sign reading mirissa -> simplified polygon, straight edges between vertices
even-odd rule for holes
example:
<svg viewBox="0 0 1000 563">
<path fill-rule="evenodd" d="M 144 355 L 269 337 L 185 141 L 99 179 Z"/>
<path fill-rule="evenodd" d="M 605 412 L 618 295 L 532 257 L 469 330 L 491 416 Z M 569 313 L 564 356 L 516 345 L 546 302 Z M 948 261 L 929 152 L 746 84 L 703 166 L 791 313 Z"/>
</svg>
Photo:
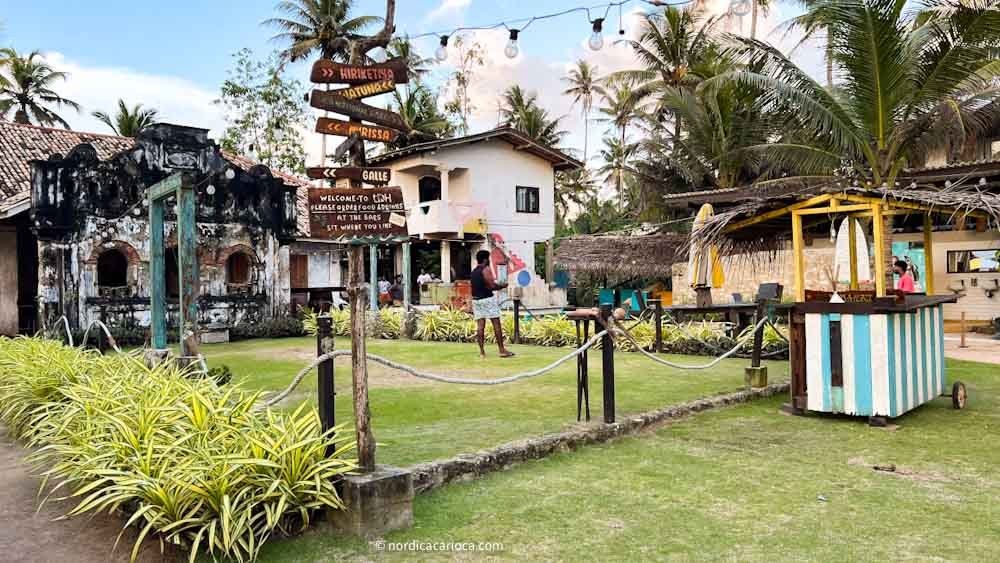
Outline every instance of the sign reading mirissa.
<svg viewBox="0 0 1000 563">
<path fill-rule="evenodd" d="M 379 188 L 343 189 L 310 188 L 308 209 L 309 213 L 311 234 L 313 238 L 328 240 L 355 239 L 370 237 L 407 236 L 406 216 L 402 193 L 400 187 L 383 187 Z"/>
</svg>

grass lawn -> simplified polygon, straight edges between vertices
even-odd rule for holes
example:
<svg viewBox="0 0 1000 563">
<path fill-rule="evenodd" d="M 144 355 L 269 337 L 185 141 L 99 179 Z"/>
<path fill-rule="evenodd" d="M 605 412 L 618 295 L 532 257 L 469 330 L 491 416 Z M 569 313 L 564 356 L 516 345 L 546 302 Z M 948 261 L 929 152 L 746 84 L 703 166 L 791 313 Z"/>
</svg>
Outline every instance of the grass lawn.
<svg viewBox="0 0 1000 563">
<path fill-rule="evenodd" d="M 948 398 L 940 398 L 896 420 L 897 429 L 873 429 L 860 419 L 792 416 L 777 413 L 784 397 L 700 414 L 643 436 L 550 457 L 469 483 L 452 485 L 415 499 L 416 527 L 387 536 L 389 542 L 502 542 L 505 550 L 491 555 L 513 560 L 644 560 L 653 559 L 758 561 L 901 561 L 906 560 L 995 561 L 1000 553 L 1000 385 L 997 367 L 949 361 L 949 379 L 965 380 L 971 396 L 966 411 L 953 411 Z M 316 532 L 266 545 L 261 562 L 393 559 L 473 559 L 486 555 L 465 553 L 381 553 L 362 541 L 339 538 Z M 873 471 L 873 464 L 896 464 L 897 473 Z M 524 418 L 546 417 L 545 408 L 523 413 Z M 619 386 L 625 392 L 643 378 Z M 628 400 L 636 407 L 642 400 L 633 394 Z"/>
<path fill-rule="evenodd" d="M 510 384 L 489 387 L 446 384 L 420 380 L 373 363 L 369 365 L 370 397 L 373 428 L 378 445 L 377 460 L 381 463 L 408 465 L 475 451 L 519 439 L 561 430 L 576 421 L 576 368 L 573 359 L 549 374 Z M 637 354 L 617 352 L 616 357 L 616 385 L 618 417 L 742 388 L 743 370 L 749 360 L 730 359 L 710 370 L 681 371 L 661 366 Z M 378 340 L 369 340 L 369 352 L 429 371 L 457 376 L 493 378 L 541 367 L 568 353 L 571 349 L 513 345 L 517 357 L 498 359 L 494 348 L 485 362 L 479 359 L 475 344 Z M 272 391 L 284 389 L 299 370 L 315 357 L 315 338 L 256 340 L 202 347 L 210 365 L 228 365 L 245 388 Z M 339 358 L 335 371 L 337 421 L 352 421 L 350 358 Z M 591 410 L 594 422 L 602 419 L 600 352 L 590 354 Z M 316 375 L 308 376 L 284 406 L 291 409 L 303 401 L 315 401 Z M 788 380 L 786 362 L 771 363 L 771 382 Z M 710 358 L 671 356 L 675 360 L 690 364 L 706 363 Z M 349 348 L 349 340 L 339 337 L 336 348 Z"/>
</svg>

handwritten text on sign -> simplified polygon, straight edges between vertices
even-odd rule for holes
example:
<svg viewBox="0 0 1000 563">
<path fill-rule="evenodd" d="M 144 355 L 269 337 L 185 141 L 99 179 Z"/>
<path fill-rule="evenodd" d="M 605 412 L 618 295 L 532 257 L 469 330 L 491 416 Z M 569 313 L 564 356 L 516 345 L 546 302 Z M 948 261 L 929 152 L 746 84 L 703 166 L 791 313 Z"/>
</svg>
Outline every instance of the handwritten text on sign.
<svg viewBox="0 0 1000 563">
<path fill-rule="evenodd" d="M 311 234 L 312 238 L 329 239 L 337 239 L 374 236 L 403 236 L 407 235 L 405 211 L 401 189 L 397 187 L 386 188 L 350 189 L 309 188 L 309 211 Z"/>
</svg>

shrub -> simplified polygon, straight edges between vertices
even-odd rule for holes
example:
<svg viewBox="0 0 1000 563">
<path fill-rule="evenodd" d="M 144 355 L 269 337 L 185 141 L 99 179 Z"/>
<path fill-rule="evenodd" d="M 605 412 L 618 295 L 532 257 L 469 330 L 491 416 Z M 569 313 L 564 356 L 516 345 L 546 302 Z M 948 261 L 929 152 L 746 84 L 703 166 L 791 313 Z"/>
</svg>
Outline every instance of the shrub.
<svg viewBox="0 0 1000 563">
<path fill-rule="evenodd" d="M 317 413 L 302 406 L 292 414 L 257 408 L 258 395 L 245 393 L 234 387 L 220 388 L 212 378 L 191 378 L 169 363 L 150 369 L 137 356 L 120 354 L 105 356 L 43 339 L 22 337 L 15 339 L 0 338 L 0 419 L 14 435 L 37 449 L 29 458 L 52 489 L 66 491 L 78 502 L 68 516 L 123 510 L 129 516 L 126 525 L 142 530 L 132 552 L 134 558 L 145 535 L 156 534 L 165 542 L 178 543 L 191 550 L 192 561 L 200 552 L 241 561 L 254 559 L 263 543 L 272 535 L 292 533 L 309 525 L 317 509 L 343 509 L 333 480 L 356 466 L 344 456 L 354 445 L 340 435 L 341 448 L 328 458 L 325 453 L 334 436 L 321 434 Z"/>
<path fill-rule="evenodd" d="M 230 329 L 230 340 L 235 341 L 256 338 L 278 338 L 303 336 L 305 333 L 302 320 L 289 316 L 284 317 L 275 317 L 256 322 L 238 324 Z"/>
</svg>

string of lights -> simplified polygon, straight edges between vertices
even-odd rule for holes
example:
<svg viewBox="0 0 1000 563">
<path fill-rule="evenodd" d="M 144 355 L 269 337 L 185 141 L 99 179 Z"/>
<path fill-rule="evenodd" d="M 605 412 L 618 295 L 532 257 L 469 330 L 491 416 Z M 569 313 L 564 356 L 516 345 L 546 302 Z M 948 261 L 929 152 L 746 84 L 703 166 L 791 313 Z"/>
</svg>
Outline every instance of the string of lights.
<svg viewBox="0 0 1000 563">
<path fill-rule="evenodd" d="M 657 7 L 678 6 L 690 4 L 695 0 L 668 1 L 664 0 L 620 0 L 594 6 L 572 8 L 557 12 L 524 18 L 503 21 L 488 25 L 474 26 L 464 26 L 448 30 L 428 32 L 410 36 L 411 40 L 429 37 L 439 37 L 441 43 L 435 53 L 435 59 L 441 62 L 447 60 L 449 40 L 460 32 L 505 29 L 509 32 L 509 39 L 504 52 L 508 58 L 516 58 L 520 52 L 519 36 L 535 22 L 559 17 L 575 13 L 584 12 L 591 27 L 591 35 L 587 44 L 592 50 L 597 51 L 603 48 L 604 42 L 603 30 L 604 24 L 613 8 L 618 8 L 619 14 L 618 34 L 623 36 L 625 32 L 622 22 L 622 7 L 635 2 L 641 2 Z M 593 17 L 591 13 L 600 14 L 603 9 L 602 17 Z"/>
</svg>

